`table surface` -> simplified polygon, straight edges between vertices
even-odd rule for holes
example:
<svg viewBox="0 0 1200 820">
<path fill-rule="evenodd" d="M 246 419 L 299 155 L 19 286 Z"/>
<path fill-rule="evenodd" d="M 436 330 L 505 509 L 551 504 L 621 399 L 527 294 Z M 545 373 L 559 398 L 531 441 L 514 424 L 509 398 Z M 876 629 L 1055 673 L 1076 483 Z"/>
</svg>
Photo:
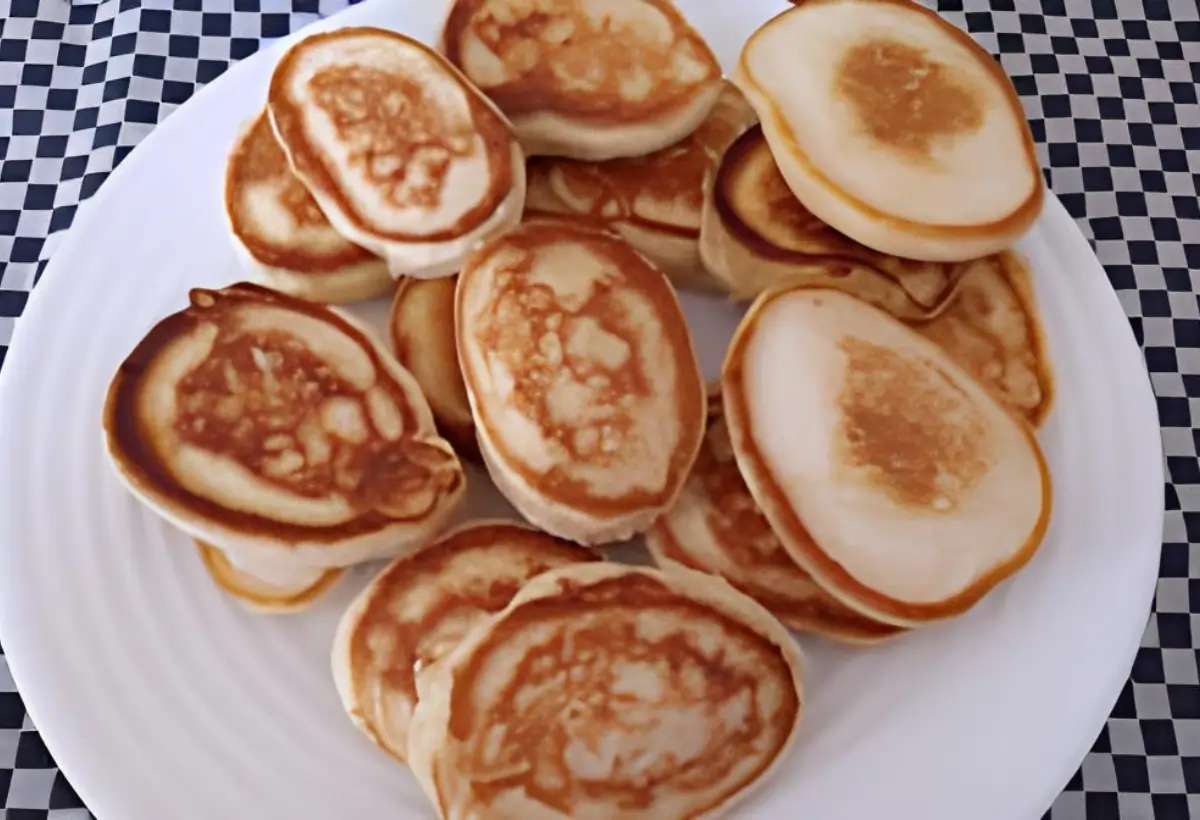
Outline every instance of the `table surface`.
<svg viewBox="0 0 1200 820">
<path fill-rule="evenodd" d="M 1200 13 L 1197 0 L 935 0 L 927 0 L 998 56 L 1023 98 L 1048 182 L 1092 242 L 1144 351 L 1158 403 L 1168 471 L 1165 530 L 1156 600 L 1130 677 L 1092 750 L 1047 815 L 1054 820 L 1182 820 L 1200 815 L 1200 647 L 1192 633 L 1200 633 L 1200 432 L 1200 323 Z M 347 4 L 314 0 L 102 0 L 0 0 L 0 362 L 26 299 L 79 207 L 152 128 L 230 65 L 273 40 Z M 82 820 L 90 816 L 61 773 L 25 713 L 0 649 L 0 801 L 6 820 Z"/>
</svg>

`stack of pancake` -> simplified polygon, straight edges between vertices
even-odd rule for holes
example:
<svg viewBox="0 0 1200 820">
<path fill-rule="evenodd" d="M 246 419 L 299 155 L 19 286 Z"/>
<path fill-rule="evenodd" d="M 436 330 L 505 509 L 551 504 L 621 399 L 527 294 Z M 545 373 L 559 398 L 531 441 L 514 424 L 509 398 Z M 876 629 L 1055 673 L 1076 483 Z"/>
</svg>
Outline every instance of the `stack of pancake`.
<svg viewBox="0 0 1200 820">
<path fill-rule="evenodd" d="M 256 282 L 191 292 L 189 306 L 156 324 L 116 371 L 103 421 L 112 466 L 134 495 L 196 540 L 206 570 L 229 595 L 258 611 L 295 613 L 317 604 L 350 565 L 387 560 L 342 616 L 332 652 L 335 686 L 355 727 L 414 774 L 441 818 L 716 818 L 765 782 L 803 731 L 804 666 L 792 631 L 861 647 L 961 615 L 1028 562 L 1043 541 L 1051 511 L 1051 477 L 1036 435 L 1052 404 L 1051 374 L 1029 273 L 1012 247 L 1039 215 L 1044 194 L 1028 130 L 1010 83 L 984 51 L 933 13 L 903 0 L 803 0 L 765 24 L 747 41 L 731 77 L 671 0 L 452 0 L 436 48 L 379 28 L 348 28 L 299 40 L 278 62 L 265 101 L 229 150 L 224 202 L 233 241 Z M 706 385 L 680 297 L 692 290 L 748 304 L 716 380 Z M 521 521 L 476 520 L 463 508 L 468 461 L 481 468 Z M 339 306 L 390 294 L 391 310 L 381 339 Z M 642 537 L 656 566 L 630 566 L 605 557 L 606 546 Z"/>
</svg>

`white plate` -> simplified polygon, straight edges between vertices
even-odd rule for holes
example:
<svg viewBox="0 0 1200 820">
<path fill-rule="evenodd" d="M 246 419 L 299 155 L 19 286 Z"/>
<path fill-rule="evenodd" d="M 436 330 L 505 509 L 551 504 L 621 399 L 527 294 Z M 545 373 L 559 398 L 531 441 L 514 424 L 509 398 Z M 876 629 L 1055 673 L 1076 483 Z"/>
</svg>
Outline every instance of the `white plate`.
<svg viewBox="0 0 1200 820">
<path fill-rule="evenodd" d="M 408 774 L 362 739 L 340 710 L 328 668 L 328 650 L 338 613 L 363 579 L 361 572 L 314 612 L 292 617 L 251 616 L 213 586 L 187 540 L 134 502 L 111 476 L 102 455 L 99 421 L 103 391 L 117 363 L 157 319 L 183 306 L 189 286 L 220 286 L 241 277 L 221 221 L 220 188 L 225 153 L 240 123 L 259 107 L 278 47 L 240 63 L 157 129 L 112 176 L 57 252 L 20 323 L 0 384 L 0 628 L 13 675 L 45 740 L 80 794 L 102 820 L 211 820 L 215 818 L 403 820 L 432 814 Z M 1125 680 L 1148 613 L 1161 538 L 1162 468 L 1155 404 L 1129 325 L 1096 259 L 1056 199 L 1021 249 L 1031 261 L 1058 378 L 1058 404 L 1042 436 L 1055 480 L 1056 504 L 1051 531 L 1034 562 L 959 621 L 922 631 L 881 650 L 855 652 L 806 641 L 813 662 L 803 740 L 788 767 L 739 815 L 769 819 L 803 814 L 828 820 L 892 817 L 932 820 L 1037 818 L 1082 760 Z M 728 66 L 751 29 L 782 6 L 768 0 L 684 2 L 683 6 Z M 376 24 L 433 39 L 442 3 L 376 0 L 320 25 Z M 736 317 L 713 301 L 687 300 L 708 375 L 714 374 Z"/>
</svg>

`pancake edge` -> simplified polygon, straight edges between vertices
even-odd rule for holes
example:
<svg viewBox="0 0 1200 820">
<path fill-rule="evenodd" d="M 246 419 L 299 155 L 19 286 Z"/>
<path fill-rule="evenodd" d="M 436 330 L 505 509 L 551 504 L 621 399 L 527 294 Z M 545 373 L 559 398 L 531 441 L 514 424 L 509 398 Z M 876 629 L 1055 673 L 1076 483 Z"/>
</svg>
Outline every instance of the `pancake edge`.
<svg viewBox="0 0 1200 820">
<path fill-rule="evenodd" d="M 901 627 L 913 627 L 960 616 L 972 608 L 998 585 L 1019 572 L 1033 557 L 1042 545 L 1054 508 L 1053 484 L 1046 459 L 1033 429 L 1025 419 L 998 401 L 989 389 L 937 347 L 962 378 L 978 383 L 986 399 L 994 403 L 1025 435 L 1038 464 L 1042 480 L 1042 506 L 1038 518 L 1023 544 L 964 590 L 939 602 L 909 603 L 880 593 L 855 580 L 838 562 L 823 552 L 815 541 L 799 536 L 808 532 L 766 464 L 752 430 L 743 385 L 743 363 L 746 348 L 758 318 L 775 300 L 799 290 L 841 292 L 822 288 L 787 286 L 768 290 L 758 297 L 741 321 L 728 350 L 721 375 L 724 410 L 737 464 L 754 499 L 792 559 L 820 586 L 849 607 L 876 621 Z M 880 314 L 881 320 L 902 323 L 876 307 L 863 303 Z M 938 347 L 922 336 L 922 343 Z"/>
</svg>

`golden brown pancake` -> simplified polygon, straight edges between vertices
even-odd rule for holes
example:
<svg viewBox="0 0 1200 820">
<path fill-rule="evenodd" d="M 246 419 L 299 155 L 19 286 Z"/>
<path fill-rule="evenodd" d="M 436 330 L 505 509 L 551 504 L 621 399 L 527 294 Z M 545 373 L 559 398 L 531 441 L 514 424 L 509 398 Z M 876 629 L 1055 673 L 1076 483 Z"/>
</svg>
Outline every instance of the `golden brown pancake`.
<svg viewBox="0 0 1200 820">
<path fill-rule="evenodd" d="M 268 285 L 280 291 L 316 301 L 338 303 L 374 298 L 390 291 L 393 283 L 383 259 L 338 235 L 307 190 L 292 173 L 263 112 L 255 116 L 237 138 L 227 163 L 224 192 L 226 215 L 237 248 L 247 264 Z"/>
<path fill-rule="evenodd" d="M 485 521 L 460 527 L 419 552 L 393 561 L 362 591 L 340 621 L 333 653 L 333 668 L 341 700 L 356 725 L 379 746 L 401 761 L 405 760 L 409 725 L 417 700 L 416 675 L 450 653 L 470 631 L 507 606 L 524 584 L 541 573 L 563 566 L 600 560 L 599 554 L 513 522 Z"/>
<path fill-rule="evenodd" d="M 947 351 L 957 362 L 994 391 L 999 400 L 1038 427 L 1046 419 L 1053 402 L 1053 374 L 1027 268 L 1013 253 L 1002 253 L 961 265 L 953 287 L 929 319 L 913 323 L 914 328 Z"/>
<path fill-rule="evenodd" d="M 454 0 L 446 19 L 441 42 L 446 55 L 511 118 L 528 155 L 553 155 L 595 160 L 644 155 L 677 143 L 701 123 L 721 92 L 721 69 L 711 50 L 670 0 Z"/>
<path fill-rule="evenodd" d="M 397 288 L 389 318 L 389 326 L 392 348 L 401 364 L 413 374 L 429 403 L 439 430 L 462 456 L 479 457 L 471 411 L 457 356 L 454 328 L 454 304 L 457 276 L 430 280 L 403 278 Z"/>
<path fill-rule="evenodd" d="M 934 261 L 962 261 L 1005 250 L 1029 230 L 1044 205 L 1044 185 L 1028 123 L 1012 83 L 986 50 L 931 10 L 906 0 L 803 0 L 764 24 L 745 43 L 732 78 L 759 114 L 767 141 L 792 192 L 821 220 L 872 249 L 901 257 Z"/>
<path fill-rule="evenodd" d="M 751 299 L 770 287 L 789 284 L 812 284 L 839 288 L 875 304 L 902 319 L 915 319 L 927 314 L 944 296 L 951 284 L 955 268 L 952 264 L 911 260 L 877 252 L 828 226 L 799 201 L 785 182 L 760 127 L 754 125 L 738 138 L 722 157 L 710 193 L 706 200 L 699 247 L 706 267 L 738 298 Z"/>
<path fill-rule="evenodd" d="M 315 570 L 301 577 L 290 586 L 282 586 L 276 583 L 267 583 L 234 567 L 220 550 L 197 540 L 196 545 L 205 567 L 218 586 L 252 611 L 270 614 L 287 614 L 303 611 L 333 587 L 345 573 L 345 569 Z"/>
<path fill-rule="evenodd" d="M 1051 485 L 1047 465 L 1031 426 L 997 400 L 993 393 L 933 342 L 877 308 L 837 290 L 799 287 L 765 292 L 745 316 L 727 354 L 722 376 L 724 407 L 737 464 L 755 500 L 789 554 L 823 589 L 871 618 L 903 627 L 961 615 L 1028 561 L 1043 540 L 1051 510 Z"/>
<path fill-rule="evenodd" d="M 643 530 L 673 502 L 690 469 L 702 439 L 706 396 L 687 324 L 673 287 L 661 272 L 616 235 L 574 218 L 538 217 L 479 249 L 465 264 L 458 282 L 456 316 L 457 347 L 484 460 L 499 489 L 528 520 L 548 532 L 589 545 L 621 540 Z"/>
<path fill-rule="evenodd" d="M 159 321 L 120 365 L 110 384 L 103 418 L 107 448 L 118 475 L 141 501 L 189 534 L 221 550 L 236 569 L 265 583 L 290 588 L 313 572 L 404 553 L 440 530 L 461 499 L 466 485 L 462 467 L 449 444 L 436 435 L 432 415 L 413 377 L 362 329 L 331 309 L 247 283 L 216 290 L 193 289 L 188 307 Z"/>
<path fill-rule="evenodd" d="M 727 82 L 717 103 L 701 126 L 679 143 L 646 156 L 597 162 L 558 158 L 547 161 L 545 184 L 553 194 L 550 202 L 557 202 L 562 210 L 589 215 L 621 234 L 626 240 L 667 273 L 677 286 L 709 290 L 725 290 L 721 284 L 702 268 L 698 246 L 705 189 L 728 145 L 754 122 L 754 113 L 737 90 Z"/>
<path fill-rule="evenodd" d="M 772 615 L 718 578 L 678 567 L 668 572 L 605 562 L 581 564 L 547 572 L 531 580 L 496 618 L 472 631 L 454 652 L 417 678 L 420 700 L 409 732 L 409 764 L 443 820 L 487 817 L 493 820 L 563 820 L 581 818 L 680 820 L 721 816 L 769 780 L 787 756 L 800 725 L 804 705 L 802 660 L 790 635 Z"/>
<path fill-rule="evenodd" d="M 777 538 L 750 493 L 736 463 L 725 422 L 719 390 L 710 390 L 707 432 L 695 465 L 675 505 L 646 532 L 646 544 L 657 563 L 675 562 L 690 568 L 720 576 L 767 608 L 788 627 L 851 643 L 874 643 L 902 633 L 902 629 L 874 621 L 845 606 L 823 590 L 793 560 Z"/>
<path fill-rule="evenodd" d="M 519 220 L 524 199 L 524 158 L 511 125 L 498 109 L 440 55 L 418 42 L 398 33 L 370 27 L 349 27 L 305 37 L 285 53 L 274 71 L 268 91 L 268 115 L 277 138 L 292 168 L 340 234 L 387 259 L 392 276 L 436 277 L 453 274 L 471 245 L 504 232 Z"/>
</svg>

